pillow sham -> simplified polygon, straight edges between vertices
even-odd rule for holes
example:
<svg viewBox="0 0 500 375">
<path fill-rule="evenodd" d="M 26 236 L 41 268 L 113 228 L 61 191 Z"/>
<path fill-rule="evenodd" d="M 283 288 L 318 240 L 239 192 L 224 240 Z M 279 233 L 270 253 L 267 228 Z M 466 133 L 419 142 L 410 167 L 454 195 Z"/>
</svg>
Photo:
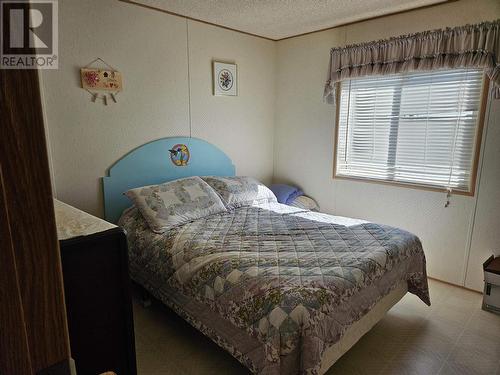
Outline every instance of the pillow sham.
<svg viewBox="0 0 500 375">
<path fill-rule="evenodd" d="M 163 233 L 168 230 L 194 220 L 210 215 L 228 211 L 225 206 L 215 191 L 204 181 L 200 178 L 195 176 L 176 180 L 157 185 L 146 186 L 129 190 L 124 194 L 133 201 L 134 205 L 138 208 L 152 231 L 158 233 Z"/>
<path fill-rule="evenodd" d="M 294 207 L 305 209 L 313 211 L 319 211 L 319 207 L 315 200 L 305 195 L 301 195 L 293 200 L 292 202 L 288 203 L 287 204 Z"/>
<path fill-rule="evenodd" d="M 259 181 L 251 177 L 242 176 L 228 177 L 205 176 L 201 178 L 210 185 L 219 195 L 228 208 L 236 208 L 245 206 L 249 206 L 255 203 L 272 202 L 277 202 L 276 197 L 272 191 Z"/>
</svg>

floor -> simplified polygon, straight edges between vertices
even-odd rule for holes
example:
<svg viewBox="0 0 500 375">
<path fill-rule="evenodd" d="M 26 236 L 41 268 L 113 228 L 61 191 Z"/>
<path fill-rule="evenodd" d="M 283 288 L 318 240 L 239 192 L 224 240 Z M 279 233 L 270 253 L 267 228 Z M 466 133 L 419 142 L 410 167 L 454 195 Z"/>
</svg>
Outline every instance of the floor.
<svg viewBox="0 0 500 375">
<path fill-rule="evenodd" d="M 367 334 L 328 371 L 327 375 L 371 374 L 414 374 L 433 375 L 472 374 L 500 375 L 500 316 L 480 310 L 482 295 L 436 281 L 430 280 L 430 289 L 432 306 L 428 307 L 415 296 L 408 294 Z M 201 374 L 248 374 L 247 370 L 231 357 L 173 313 L 157 304 L 145 309 L 135 300 L 134 305 L 137 359 L 139 375 L 176 374 L 188 375 Z"/>
</svg>

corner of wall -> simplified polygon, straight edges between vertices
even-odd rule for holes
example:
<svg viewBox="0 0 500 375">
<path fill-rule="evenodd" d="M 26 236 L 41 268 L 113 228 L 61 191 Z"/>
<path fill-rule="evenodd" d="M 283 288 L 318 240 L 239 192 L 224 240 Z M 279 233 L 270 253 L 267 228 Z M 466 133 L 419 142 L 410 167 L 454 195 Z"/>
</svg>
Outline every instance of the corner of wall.
<svg viewBox="0 0 500 375">
<path fill-rule="evenodd" d="M 274 77 L 273 112 L 273 140 L 272 138 L 273 164 L 271 182 L 273 183 L 275 182 L 277 165 L 277 149 L 276 145 L 277 137 L 277 107 L 278 91 L 277 91 L 279 75 L 278 64 L 278 42 L 273 40 L 274 54 L 274 68 L 273 66 L 274 73 Z"/>
<path fill-rule="evenodd" d="M 53 196 L 57 198 L 57 191 L 55 177 L 54 166 L 52 152 L 52 146 L 49 129 L 47 117 L 46 105 L 44 91 L 45 93 L 44 87 L 44 83 L 41 71 L 39 69 L 38 74 L 39 86 L 43 120 L 45 133 L 47 153 L 48 156 L 51 184 Z"/>
</svg>

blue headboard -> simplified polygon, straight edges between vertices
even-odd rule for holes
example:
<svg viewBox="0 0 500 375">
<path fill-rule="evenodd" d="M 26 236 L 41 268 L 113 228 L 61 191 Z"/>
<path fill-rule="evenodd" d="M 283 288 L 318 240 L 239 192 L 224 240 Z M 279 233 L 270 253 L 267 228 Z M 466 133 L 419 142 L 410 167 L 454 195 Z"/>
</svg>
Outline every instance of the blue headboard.
<svg viewBox="0 0 500 375">
<path fill-rule="evenodd" d="M 157 140 L 143 145 L 135 149 L 116 162 L 108 171 L 108 176 L 102 178 L 103 183 L 105 218 L 108 222 L 116 223 L 125 209 L 131 206 L 131 201 L 122 193 L 132 188 L 165 182 L 185 177 L 206 175 L 235 176 L 235 168 L 229 157 L 217 147 L 201 139 L 185 137 L 172 137 Z M 190 158 L 187 166 L 177 166 L 172 163 L 169 150 L 176 144 L 184 144 L 189 148 Z"/>
</svg>

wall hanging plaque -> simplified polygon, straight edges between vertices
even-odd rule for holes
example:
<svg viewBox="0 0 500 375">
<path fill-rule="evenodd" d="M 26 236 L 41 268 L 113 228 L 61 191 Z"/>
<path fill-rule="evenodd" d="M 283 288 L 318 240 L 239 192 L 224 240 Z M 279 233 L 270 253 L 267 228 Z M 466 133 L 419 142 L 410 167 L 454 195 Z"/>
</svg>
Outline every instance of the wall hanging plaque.
<svg viewBox="0 0 500 375">
<path fill-rule="evenodd" d="M 169 150 L 172 163 L 177 166 L 187 166 L 188 163 L 190 158 L 190 154 L 189 150 L 187 146 L 183 144 L 176 144 L 170 149 Z"/>
<path fill-rule="evenodd" d="M 82 88 L 88 91 L 91 95 L 91 101 L 95 103 L 97 99 L 101 99 L 106 106 L 108 103 L 108 94 L 113 102 L 117 103 L 117 94 L 123 89 L 121 73 L 115 69 L 99 57 L 80 70 Z M 91 66 L 99 61 L 107 67 L 93 67 Z"/>
<path fill-rule="evenodd" d="M 219 96 L 223 95 L 230 96 L 237 96 L 237 68 L 236 64 L 218 62 L 214 61 L 213 63 L 214 95 Z"/>
</svg>

